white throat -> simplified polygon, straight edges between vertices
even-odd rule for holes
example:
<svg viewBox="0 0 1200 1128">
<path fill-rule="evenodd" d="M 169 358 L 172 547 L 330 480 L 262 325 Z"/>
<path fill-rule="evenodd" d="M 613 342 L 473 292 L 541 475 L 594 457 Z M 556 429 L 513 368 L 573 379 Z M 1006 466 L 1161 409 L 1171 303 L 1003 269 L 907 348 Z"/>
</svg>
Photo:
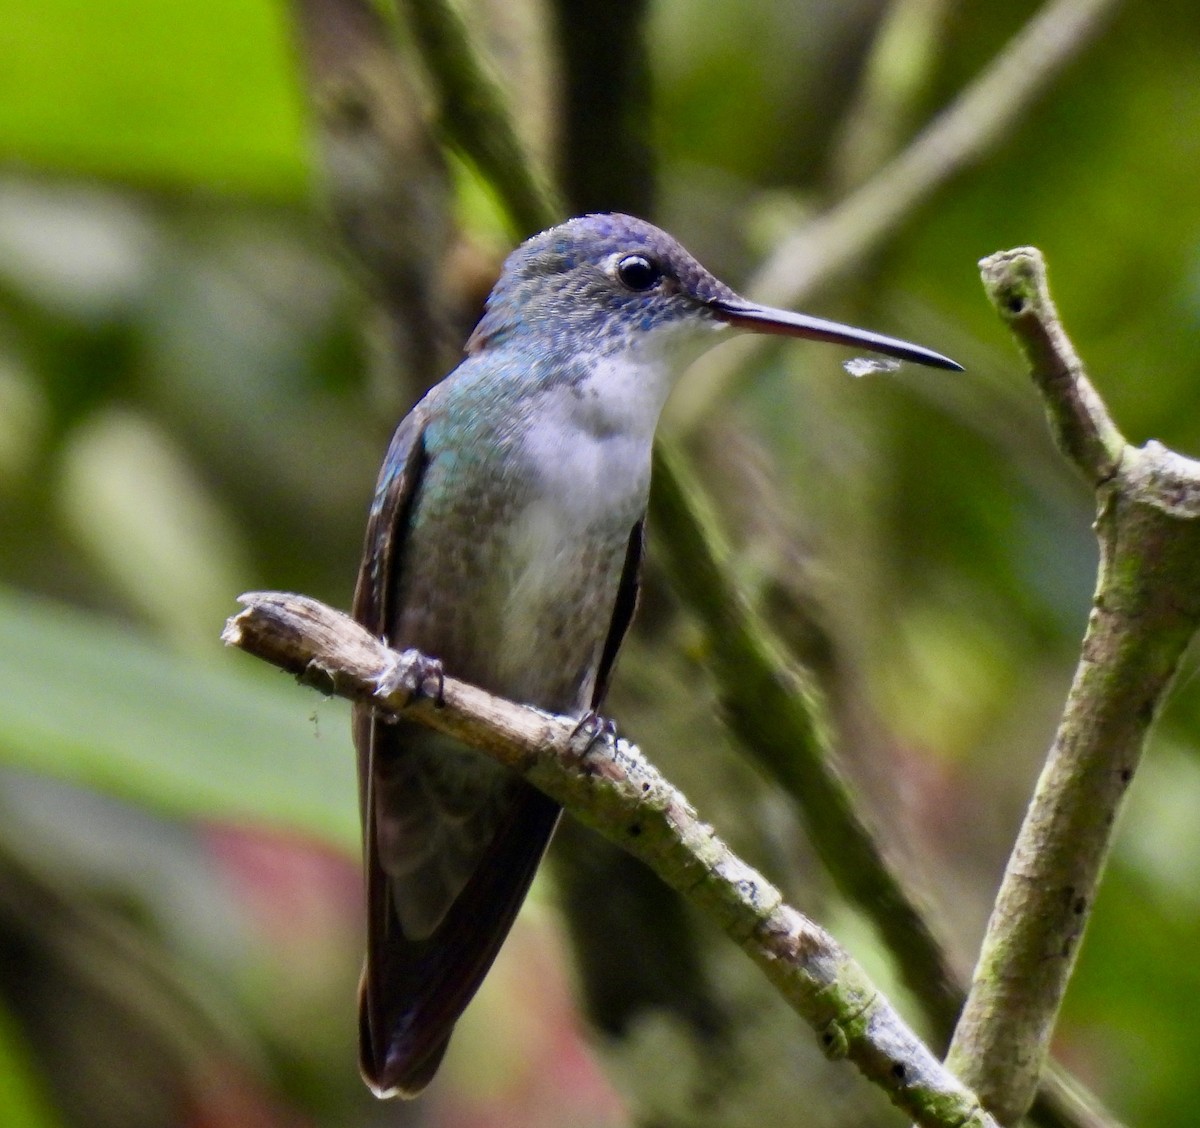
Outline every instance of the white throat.
<svg viewBox="0 0 1200 1128">
<path fill-rule="evenodd" d="M 686 322 L 665 326 L 649 333 L 625 350 L 579 357 L 588 374 L 573 390 L 577 405 L 575 416 L 576 425 L 597 435 L 617 433 L 647 445 L 651 443 L 666 401 L 679 376 L 694 359 L 713 344 L 713 331 L 725 327 L 719 322 Z"/>
</svg>

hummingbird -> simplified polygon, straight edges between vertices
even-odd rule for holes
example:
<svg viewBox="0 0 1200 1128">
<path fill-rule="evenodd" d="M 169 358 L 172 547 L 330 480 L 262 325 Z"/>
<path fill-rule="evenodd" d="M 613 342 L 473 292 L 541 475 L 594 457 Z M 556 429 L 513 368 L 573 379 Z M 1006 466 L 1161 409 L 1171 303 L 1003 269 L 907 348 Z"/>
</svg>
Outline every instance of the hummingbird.
<svg viewBox="0 0 1200 1128">
<path fill-rule="evenodd" d="M 890 337 L 745 300 L 709 272 L 671 236 L 646 221 L 614 212 L 577 217 L 529 238 L 508 257 L 458 367 L 427 393 L 399 424 L 382 467 L 370 512 L 354 603 L 354 618 L 396 650 L 415 648 L 449 674 L 500 696 L 582 720 L 598 717 L 620 647 L 636 608 L 654 434 L 665 400 L 685 362 L 730 329 L 822 340 L 946 370 L 962 367 L 936 352 Z M 508 769 L 413 722 L 389 719 L 362 705 L 354 710 L 367 908 L 367 948 L 359 995 L 361 1071 L 375 1095 L 413 1097 L 423 1090 L 438 1069 L 455 1023 L 481 984 L 515 919 L 559 818 L 559 806 Z"/>
</svg>

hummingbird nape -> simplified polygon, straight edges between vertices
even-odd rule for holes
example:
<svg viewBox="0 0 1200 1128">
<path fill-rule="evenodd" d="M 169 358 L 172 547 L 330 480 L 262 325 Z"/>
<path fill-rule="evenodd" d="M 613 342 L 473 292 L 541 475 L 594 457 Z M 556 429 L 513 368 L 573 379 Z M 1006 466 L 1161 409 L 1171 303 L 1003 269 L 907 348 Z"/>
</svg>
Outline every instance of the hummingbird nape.
<svg viewBox="0 0 1200 1128">
<path fill-rule="evenodd" d="M 636 605 L 654 429 L 683 359 L 728 327 L 832 341 L 947 370 L 960 367 L 942 355 L 893 338 L 748 302 L 713 276 L 670 236 L 648 223 L 619 213 L 580 217 L 536 235 L 510 254 L 459 366 L 426 394 L 398 426 L 384 462 L 370 513 L 354 604 L 356 620 L 395 649 L 414 648 L 441 662 L 445 672 L 501 696 L 576 718 L 600 709 L 617 654 Z M 416 1096 L 434 1075 L 458 1018 L 480 985 L 516 916 L 560 814 L 556 803 L 486 757 L 409 721 L 391 721 L 360 705 L 355 711 L 367 907 L 367 952 L 360 990 L 360 1061 L 365 1080 L 378 1096 Z"/>
</svg>

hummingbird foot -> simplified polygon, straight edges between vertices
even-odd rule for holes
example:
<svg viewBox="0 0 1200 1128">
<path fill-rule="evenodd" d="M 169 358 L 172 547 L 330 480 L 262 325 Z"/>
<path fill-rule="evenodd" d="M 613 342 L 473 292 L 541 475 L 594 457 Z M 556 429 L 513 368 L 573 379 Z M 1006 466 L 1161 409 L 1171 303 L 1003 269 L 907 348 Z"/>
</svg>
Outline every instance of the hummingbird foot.
<svg viewBox="0 0 1200 1128">
<path fill-rule="evenodd" d="M 598 745 L 615 746 L 617 739 L 617 730 L 615 722 L 610 718 L 604 717 L 593 710 L 588 710 L 580 719 L 572 732 L 570 739 L 572 751 L 577 763 L 582 763 Z"/>
<path fill-rule="evenodd" d="M 415 649 L 408 649 L 398 653 L 391 652 L 387 663 L 374 679 L 375 695 L 385 697 L 405 690 L 410 701 L 422 696 L 431 698 L 438 707 L 444 706 L 444 685 L 445 675 L 442 662 Z"/>
</svg>

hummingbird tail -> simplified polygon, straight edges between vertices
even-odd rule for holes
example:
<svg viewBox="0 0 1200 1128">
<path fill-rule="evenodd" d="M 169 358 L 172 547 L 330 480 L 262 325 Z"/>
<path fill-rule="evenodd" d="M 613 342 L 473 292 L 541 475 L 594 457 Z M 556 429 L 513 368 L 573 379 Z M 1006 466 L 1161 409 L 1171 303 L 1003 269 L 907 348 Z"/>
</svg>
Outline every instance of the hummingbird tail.
<svg viewBox="0 0 1200 1128">
<path fill-rule="evenodd" d="M 379 1097 L 414 1097 L 424 1089 L 437 1070 L 455 1024 L 483 980 L 512 925 L 560 815 L 560 806 L 523 781 L 514 780 L 509 802 L 491 842 L 469 880 L 433 934 L 416 942 L 404 936 L 396 919 L 386 876 L 375 866 L 368 875 L 369 929 L 367 957 L 360 986 L 360 1068 L 367 1084 Z"/>
</svg>

